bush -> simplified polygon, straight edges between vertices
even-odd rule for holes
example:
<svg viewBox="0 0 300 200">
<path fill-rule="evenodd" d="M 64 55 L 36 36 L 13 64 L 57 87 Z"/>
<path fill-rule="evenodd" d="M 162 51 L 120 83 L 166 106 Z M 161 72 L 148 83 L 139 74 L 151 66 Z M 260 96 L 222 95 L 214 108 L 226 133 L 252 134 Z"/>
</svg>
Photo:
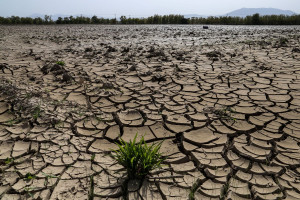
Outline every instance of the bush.
<svg viewBox="0 0 300 200">
<path fill-rule="evenodd" d="M 141 142 L 136 143 L 137 134 L 133 140 L 128 143 L 121 139 L 120 140 L 120 144 L 117 144 L 119 148 L 118 150 L 114 150 L 114 154 L 112 156 L 115 160 L 127 170 L 127 174 L 129 179 L 143 179 L 152 170 L 160 167 L 162 162 L 166 159 L 159 152 L 162 142 L 158 143 L 154 143 L 150 146 L 146 144 L 143 136 L 140 141 Z"/>
</svg>

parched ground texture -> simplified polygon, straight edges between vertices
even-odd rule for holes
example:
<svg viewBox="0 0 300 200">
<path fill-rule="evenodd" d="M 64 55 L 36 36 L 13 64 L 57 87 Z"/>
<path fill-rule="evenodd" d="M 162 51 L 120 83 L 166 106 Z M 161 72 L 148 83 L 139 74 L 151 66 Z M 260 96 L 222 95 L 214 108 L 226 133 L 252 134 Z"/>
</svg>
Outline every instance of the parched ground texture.
<svg viewBox="0 0 300 200">
<path fill-rule="evenodd" d="M 207 31 L 200 26 L 121 26 L 64 25 L 60 26 L 0 26 L 0 199 L 122 199 L 126 193 L 123 189 L 124 173 L 121 166 L 114 162 L 109 154 L 120 137 L 129 142 L 137 133 L 139 138 L 143 135 L 148 143 L 163 141 L 161 152 L 168 157 L 161 169 L 155 170 L 141 185 L 130 184 L 128 190 L 128 199 L 187 199 L 192 196 L 196 199 L 300 199 L 300 27 L 238 26 L 210 26 Z M 56 61 L 65 61 L 65 66 L 57 65 Z"/>
</svg>

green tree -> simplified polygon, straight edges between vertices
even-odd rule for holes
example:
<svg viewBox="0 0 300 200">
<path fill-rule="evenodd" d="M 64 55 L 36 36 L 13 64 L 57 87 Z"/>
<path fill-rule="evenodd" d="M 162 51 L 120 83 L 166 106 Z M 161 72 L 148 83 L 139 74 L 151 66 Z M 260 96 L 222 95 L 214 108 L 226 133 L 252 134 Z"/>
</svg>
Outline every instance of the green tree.
<svg viewBox="0 0 300 200">
<path fill-rule="evenodd" d="M 63 22 L 63 21 L 62 17 L 58 17 L 57 21 L 56 19 L 56 24 L 62 24 Z"/>
<path fill-rule="evenodd" d="M 121 24 L 127 24 L 127 20 L 126 16 L 121 16 L 120 18 Z"/>
<path fill-rule="evenodd" d="M 53 22 L 51 16 L 47 15 L 46 16 L 45 14 L 44 19 L 45 24 L 49 24 Z"/>
<path fill-rule="evenodd" d="M 257 12 L 256 14 L 252 15 L 252 24 L 255 25 L 260 25 L 260 16 Z"/>
<path fill-rule="evenodd" d="M 97 16 L 95 14 L 91 19 L 91 23 L 94 24 L 98 24 L 99 22 L 99 20 Z"/>
<path fill-rule="evenodd" d="M 14 24 L 20 24 L 21 22 L 20 17 L 16 16 L 11 16 L 10 19 L 11 23 Z"/>
<path fill-rule="evenodd" d="M 73 16 L 70 16 L 69 18 L 69 22 L 70 24 L 74 24 L 74 20 L 75 21 Z"/>
</svg>

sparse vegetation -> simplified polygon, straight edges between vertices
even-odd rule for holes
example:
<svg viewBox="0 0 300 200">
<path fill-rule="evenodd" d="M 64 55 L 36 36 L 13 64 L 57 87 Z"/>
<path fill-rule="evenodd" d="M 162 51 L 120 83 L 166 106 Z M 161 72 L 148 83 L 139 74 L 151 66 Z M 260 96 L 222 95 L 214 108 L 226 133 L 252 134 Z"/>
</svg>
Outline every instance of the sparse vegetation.
<svg viewBox="0 0 300 200">
<path fill-rule="evenodd" d="M 27 185 L 24 189 L 24 190 L 29 197 L 33 198 L 33 193 L 31 192 L 35 189 L 32 187 L 28 187 Z"/>
<path fill-rule="evenodd" d="M 159 152 L 162 142 L 158 143 L 154 143 L 151 145 L 147 145 L 143 136 L 139 142 L 136 141 L 137 137 L 137 133 L 133 140 L 128 143 L 121 139 L 120 140 L 120 144 L 117 144 L 119 149 L 115 150 L 112 156 L 116 161 L 126 169 L 127 173 L 128 179 L 143 179 L 152 170 L 160 167 L 162 163 L 165 159 Z"/>
<path fill-rule="evenodd" d="M 102 87 L 101 88 L 101 89 L 108 90 L 114 89 L 114 85 L 112 83 L 107 82 L 103 83 Z"/>
<path fill-rule="evenodd" d="M 18 88 L 9 80 L 5 79 L 1 79 L 0 82 L 0 93 L 4 95 L 15 96 L 18 90 Z"/>
<path fill-rule="evenodd" d="M 90 176 L 90 190 L 88 196 L 88 200 L 93 200 L 94 198 L 94 176 Z"/>
<path fill-rule="evenodd" d="M 56 120 L 58 121 L 55 121 L 54 127 L 57 128 L 63 128 L 64 126 L 64 121 L 60 120 Z"/>
<path fill-rule="evenodd" d="M 28 182 L 36 178 L 36 176 L 31 174 L 32 173 L 27 173 L 24 178 L 26 182 L 27 181 Z"/>
<path fill-rule="evenodd" d="M 217 108 L 213 107 L 209 107 L 204 109 L 203 112 L 206 113 L 214 114 L 217 118 L 230 121 L 235 121 L 237 120 L 233 117 L 232 116 L 233 112 L 234 113 L 236 112 L 230 107 L 225 106 L 223 107 Z"/>
<path fill-rule="evenodd" d="M 45 16 L 44 19 L 39 17 L 38 18 L 22 17 L 15 16 L 7 17 L 0 17 L 0 24 L 34 24 L 38 25 L 45 24 L 210 24 L 233 25 L 300 25 L 300 15 L 294 15 L 290 16 L 284 15 L 268 15 L 262 16 L 256 13 L 256 14 L 244 17 L 218 16 L 220 17 L 211 16 L 206 18 L 204 17 L 198 17 L 186 18 L 182 15 L 156 15 L 145 18 L 134 18 L 123 16 L 121 16 L 119 20 L 117 18 L 107 19 L 103 18 L 99 18 L 96 16 L 90 17 L 92 18 L 82 16 L 72 17 L 74 16 L 64 17 L 65 18 L 60 17 L 55 21 L 51 19 L 51 16 Z"/>
<path fill-rule="evenodd" d="M 53 178 L 57 178 L 59 177 L 51 174 L 47 174 L 42 172 L 42 173 L 45 177 L 44 186 L 47 186 L 49 182 L 49 180 L 51 180 Z"/>
<path fill-rule="evenodd" d="M 65 64 L 65 62 L 63 61 L 58 61 L 55 63 L 61 66 L 64 66 Z"/>
<path fill-rule="evenodd" d="M 232 117 L 231 114 L 235 112 L 232 108 L 228 107 L 224 107 L 221 109 L 217 109 L 214 111 L 214 115 L 215 113 L 216 115 L 222 117 L 220 118 L 230 120 L 234 120 L 236 119 Z"/>
<path fill-rule="evenodd" d="M 40 105 L 36 106 L 33 110 L 32 116 L 34 120 L 37 120 L 41 115 L 42 110 L 41 109 Z"/>
<path fill-rule="evenodd" d="M 0 81 L 0 94 L 3 94 L 7 96 L 6 98 L 8 103 L 10 104 L 10 108 L 9 113 L 13 115 L 18 116 L 18 119 L 11 119 L 6 123 L 9 127 L 20 121 L 23 118 L 20 116 L 31 116 L 32 119 L 36 121 L 41 115 L 43 111 L 41 107 L 41 103 L 43 102 L 42 93 L 39 91 L 29 90 L 25 87 L 21 86 L 17 86 L 13 83 L 10 81 L 3 78 Z"/>
<path fill-rule="evenodd" d="M 95 154 L 92 154 L 91 159 L 91 161 L 94 161 L 95 159 Z"/>
<path fill-rule="evenodd" d="M 10 127 L 11 127 L 17 122 L 19 122 L 17 120 L 13 119 L 9 120 L 6 124 L 7 125 Z"/>
<path fill-rule="evenodd" d="M 192 186 L 190 190 L 189 197 L 188 199 L 191 200 L 195 200 L 195 196 L 194 198 L 195 193 L 199 187 L 200 185 L 200 179 L 197 179 L 196 181 Z"/>
<path fill-rule="evenodd" d="M 14 160 L 13 158 L 6 158 L 5 163 L 7 165 L 11 164 Z"/>
<path fill-rule="evenodd" d="M 288 41 L 288 39 L 284 37 L 280 37 L 276 42 L 274 46 L 275 48 L 286 47 L 287 47 Z"/>
<path fill-rule="evenodd" d="M 224 56 L 218 51 L 213 51 L 211 52 L 206 53 L 206 56 L 210 59 L 214 61 L 220 60 L 218 59 Z"/>
<path fill-rule="evenodd" d="M 229 186 L 229 182 L 226 182 L 223 186 L 222 191 L 221 189 L 220 199 L 223 200 L 224 200 L 228 192 L 230 184 Z"/>
</svg>

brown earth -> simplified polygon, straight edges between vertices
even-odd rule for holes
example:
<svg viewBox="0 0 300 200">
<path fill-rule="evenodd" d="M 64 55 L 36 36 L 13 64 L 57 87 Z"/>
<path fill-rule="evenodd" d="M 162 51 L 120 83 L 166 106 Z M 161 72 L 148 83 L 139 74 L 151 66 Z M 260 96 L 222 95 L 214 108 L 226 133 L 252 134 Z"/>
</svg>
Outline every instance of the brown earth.
<svg viewBox="0 0 300 200">
<path fill-rule="evenodd" d="M 117 173 L 122 168 L 112 160 L 109 155 L 119 137 L 128 142 L 137 133 L 150 143 L 164 140 L 161 151 L 168 158 L 161 169 L 155 171 L 138 187 L 133 185 L 129 189 L 129 199 L 187 199 L 192 188 L 196 199 L 300 199 L 300 56 L 299 52 L 300 26 L 286 27 L 212 26 L 206 31 L 200 26 L 74 26 L 0 26 L 0 199 L 122 199 L 124 194 L 122 190 L 123 173 Z M 55 61 L 65 61 L 65 66 L 57 65 Z"/>
</svg>

